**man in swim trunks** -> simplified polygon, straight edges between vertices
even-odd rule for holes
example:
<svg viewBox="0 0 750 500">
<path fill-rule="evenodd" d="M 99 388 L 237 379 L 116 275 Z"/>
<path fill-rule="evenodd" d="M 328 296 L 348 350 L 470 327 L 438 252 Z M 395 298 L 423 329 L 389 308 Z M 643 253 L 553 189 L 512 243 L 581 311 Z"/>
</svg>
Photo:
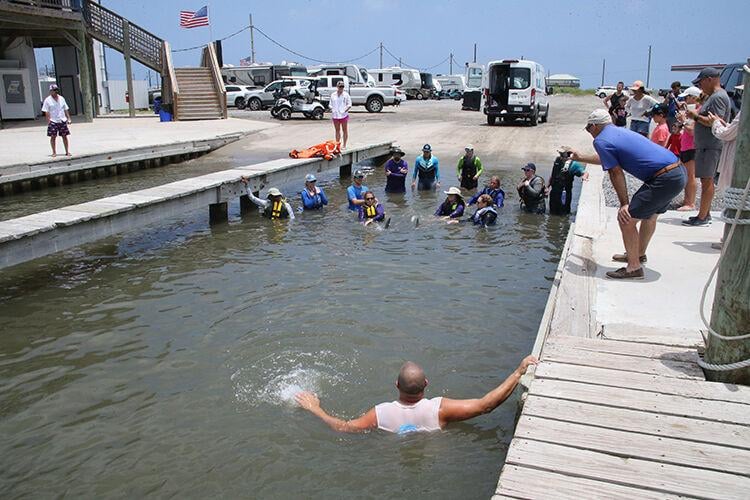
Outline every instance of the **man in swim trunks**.
<svg viewBox="0 0 750 500">
<path fill-rule="evenodd" d="M 441 397 L 426 399 L 424 394 L 428 381 L 421 367 L 414 362 L 407 362 L 401 367 L 396 385 L 399 391 L 399 400 L 391 402 L 379 404 L 357 419 L 344 420 L 330 415 L 321 408 L 319 398 L 312 392 L 301 392 L 295 396 L 297 403 L 304 409 L 315 415 L 337 432 L 361 432 L 378 428 L 388 432 L 403 434 L 418 431 L 426 432 L 441 430 L 449 423 L 467 420 L 492 411 L 510 396 L 529 366 L 539 363 L 535 357 L 527 356 L 507 379 L 494 389 L 478 399 L 452 399 Z"/>
</svg>

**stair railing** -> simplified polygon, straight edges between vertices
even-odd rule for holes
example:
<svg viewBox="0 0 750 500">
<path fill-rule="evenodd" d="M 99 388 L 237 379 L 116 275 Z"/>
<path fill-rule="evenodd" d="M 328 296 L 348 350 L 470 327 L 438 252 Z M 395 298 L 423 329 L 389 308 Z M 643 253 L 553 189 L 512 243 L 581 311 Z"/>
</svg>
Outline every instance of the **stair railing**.
<svg viewBox="0 0 750 500">
<path fill-rule="evenodd" d="M 178 120 L 178 104 L 180 97 L 179 87 L 172 61 L 170 44 L 166 41 L 162 41 L 162 58 L 164 65 L 161 70 L 162 78 L 162 102 L 168 104 L 172 105 L 173 120 Z"/>
<path fill-rule="evenodd" d="M 220 105 L 222 112 L 222 118 L 226 119 L 228 115 L 226 100 L 226 92 L 218 62 L 218 58 L 215 49 L 214 43 L 210 43 L 203 49 L 201 61 L 201 66 L 207 67 L 211 70 L 212 80 L 220 101 L 219 105 Z"/>
</svg>

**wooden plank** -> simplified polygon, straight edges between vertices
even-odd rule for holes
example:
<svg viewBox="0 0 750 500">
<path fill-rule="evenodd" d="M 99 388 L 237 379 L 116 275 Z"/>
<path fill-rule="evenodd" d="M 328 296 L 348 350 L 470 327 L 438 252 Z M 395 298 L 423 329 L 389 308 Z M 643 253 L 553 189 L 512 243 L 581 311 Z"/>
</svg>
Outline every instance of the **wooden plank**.
<svg viewBox="0 0 750 500">
<path fill-rule="evenodd" d="M 517 425 L 515 437 L 541 441 L 606 453 L 622 457 L 637 458 L 651 461 L 750 476 L 750 450 L 729 447 L 713 444 L 693 442 L 680 439 L 642 434 L 608 428 L 594 427 L 584 423 L 565 422 L 531 416 L 522 416 Z"/>
<path fill-rule="evenodd" d="M 513 465 L 507 464 L 503 468 L 493 500 L 501 498 L 547 499 L 551 498 L 562 499 L 579 500 L 584 497 L 590 499 L 631 500 L 635 498 L 649 500 L 681 498 L 679 496 L 606 482 Z"/>
<path fill-rule="evenodd" d="M 635 389 L 664 394 L 669 394 L 695 398 L 734 402 L 750 405 L 750 387 L 698 380 L 669 378 L 656 375 L 632 372 L 626 372 L 604 368 L 544 362 L 536 366 L 535 377 L 540 378 L 575 381 L 598 385 Z"/>
<path fill-rule="evenodd" d="M 666 359 L 694 363 L 698 357 L 695 349 L 651 344 L 646 344 L 600 339 L 591 339 L 569 336 L 556 336 L 549 339 L 547 346 L 580 350 L 588 352 L 598 352 L 656 359 Z"/>
<path fill-rule="evenodd" d="M 564 363 L 577 365 L 598 367 L 626 371 L 661 375 L 667 377 L 684 378 L 700 380 L 705 380 L 703 373 L 697 364 L 665 359 L 653 359 L 615 354 L 565 348 L 551 344 L 544 346 L 542 358 L 543 361 Z"/>
<path fill-rule="evenodd" d="M 750 487 L 750 478 L 743 476 L 655 462 L 632 458 L 627 458 L 543 442 L 516 438 L 511 443 L 506 462 L 513 465 L 533 467 L 558 473 L 578 476 L 590 479 L 616 483 L 625 486 L 646 488 L 654 491 L 703 498 L 746 498 Z"/>
<path fill-rule="evenodd" d="M 695 348 L 704 344 L 702 337 L 697 329 L 696 330 L 646 327 L 639 325 L 616 323 L 603 325 L 602 338 L 616 340 L 627 342 L 635 342 L 656 344 L 681 347 L 691 347 Z"/>
<path fill-rule="evenodd" d="M 529 393 L 533 395 L 578 401 L 622 408 L 626 408 L 663 414 L 750 425 L 750 414 L 747 410 L 747 405 L 729 402 L 689 398 L 630 389 L 601 386 L 597 386 L 581 383 L 548 379 L 535 379 L 529 388 Z"/>
<path fill-rule="evenodd" d="M 595 404 L 529 395 L 524 404 L 523 416 L 535 416 L 566 421 L 584 423 L 590 426 L 608 428 L 657 436 L 661 436 L 734 447 L 750 450 L 750 433 L 747 427 L 741 425 L 660 414 L 630 409 L 609 407 Z"/>
</svg>

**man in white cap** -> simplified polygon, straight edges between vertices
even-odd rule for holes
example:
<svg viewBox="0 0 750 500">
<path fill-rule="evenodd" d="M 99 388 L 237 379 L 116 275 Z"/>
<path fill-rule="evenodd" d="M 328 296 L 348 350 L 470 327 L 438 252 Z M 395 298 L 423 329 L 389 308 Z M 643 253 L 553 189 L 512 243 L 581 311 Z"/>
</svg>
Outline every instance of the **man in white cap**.
<svg viewBox="0 0 750 500">
<path fill-rule="evenodd" d="M 708 96 L 699 110 L 687 110 L 687 116 L 695 120 L 694 136 L 695 148 L 695 176 L 700 179 L 701 189 L 700 206 L 697 216 L 689 218 L 682 223 L 689 226 L 704 226 L 710 224 L 710 210 L 714 195 L 714 178 L 716 174 L 722 149 L 722 142 L 712 134 L 711 127 L 713 121 L 708 114 L 712 114 L 727 122 L 731 122 L 732 106 L 729 96 L 720 84 L 720 72 L 715 68 L 708 67 L 703 69 L 692 83 L 700 88 L 704 95 Z"/>
<path fill-rule="evenodd" d="M 627 266 L 605 273 L 609 279 L 644 279 L 644 271 L 641 264 L 646 262 L 646 250 L 655 230 L 658 214 L 665 212 L 673 198 L 682 191 L 686 182 L 686 172 L 684 167 L 673 153 L 636 133 L 613 125 L 609 113 L 600 107 L 589 115 L 585 129 L 594 139 L 593 145 L 597 154 L 585 155 L 570 149 L 572 160 L 600 165 L 607 171 L 621 206 L 617 216 L 625 248 L 625 254 L 616 254 L 611 258 L 617 262 L 625 262 Z M 641 188 L 629 199 L 624 171 L 643 181 Z"/>
<path fill-rule="evenodd" d="M 66 156 L 70 156 L 69 148 L 68 135 L 70 134 L 68 126 L 71 122 L 68 106 L 64 97 L 59 94 L 59 87 L 55 84 L 49 85 L 49 96 L 44 99 L 42 109 L 48 121 L 47 135 L 50 139 L 50 143 L 52 151 L 52 157 L 56 157 L 56 139 L 58 135 L 62 138 Z"/>
<path fill-rule="evenodd" d="M 465 154 L 459 158 L 457 166 L 457 177 L 461 187 L 468 190 L 476 189 L 478 185 L 478 179 L 483 171 L 482 161 L 474 153 L 474 147 L 471 143 L 465 146 Z"/>
<path fill-rule="evenodd" d="M 279 189 L 273 187 L 268 190 L 266 199 L 262 199 L 255 196 L 248 188 L 247 194 L 250 200 L 259 207 L 263 215 L 268 218 L 273 220 L 278 219 L 289 219 L 291 220 L 295 218 L 294 212 L 291 206 Z M 247 188 L 249 180 L 248 178 L 242 177 L 241 181 Z"/>
</svg>

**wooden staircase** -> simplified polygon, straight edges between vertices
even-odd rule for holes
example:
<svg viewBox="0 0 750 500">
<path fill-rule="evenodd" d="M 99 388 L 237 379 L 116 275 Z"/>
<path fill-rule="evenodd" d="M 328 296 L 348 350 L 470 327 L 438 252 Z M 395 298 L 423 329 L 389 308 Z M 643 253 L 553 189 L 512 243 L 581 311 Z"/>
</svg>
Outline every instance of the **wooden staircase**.
<svg viewBox="0 0 750 500">
<path fill-rule="evenodd" d="M 206 67 L 191 67 L 189 68 L 178 68 L 174 70 L 180 93 L 175 105 L 176 113 L 180 120 L 193 120 L 220 119 L 224 117 L 220 99 L 224 98 L 216 90 L 210 68 Z"/>
</svg>

